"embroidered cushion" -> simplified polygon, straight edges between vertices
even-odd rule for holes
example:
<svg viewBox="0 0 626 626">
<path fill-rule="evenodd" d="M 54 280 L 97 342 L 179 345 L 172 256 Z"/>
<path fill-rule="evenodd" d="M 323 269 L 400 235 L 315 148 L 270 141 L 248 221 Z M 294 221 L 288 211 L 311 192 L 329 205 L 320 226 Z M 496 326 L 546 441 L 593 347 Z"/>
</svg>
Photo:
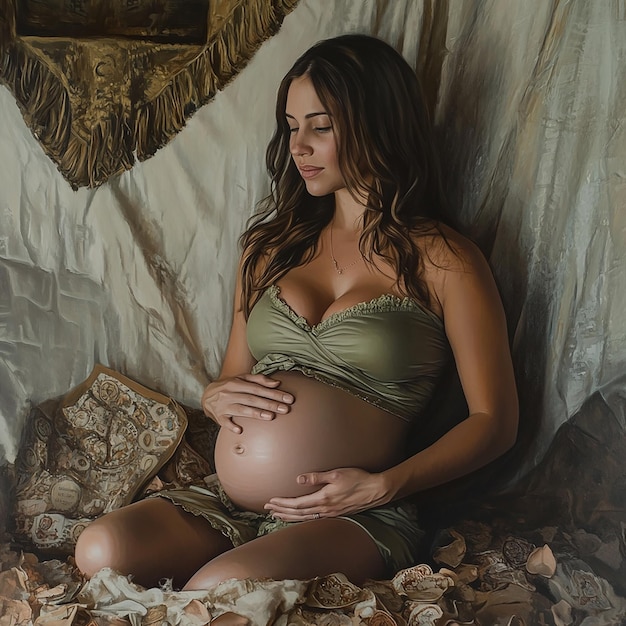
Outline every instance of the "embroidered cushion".
<svg viewBox="0 0 626 626">
<path fill-rule="evenodd" d="M 110 369 L 98 364 L 87 380 L 59 400 L 48 401 L 35 408 L 28 420 L 16 462 L 15 538 L 40 550 L 52 552 L 71 552 L 79 534 L 90 521 L 103 514 L 129 503 L 172 456 L 182 439 L 187 423 L 185 411 L 172 399 L 148 389 Z M 178 457 L 193 468 L 202 464 L 202 459 L 192 451 L 187 454 L 179 452 Z"/>
</svg>

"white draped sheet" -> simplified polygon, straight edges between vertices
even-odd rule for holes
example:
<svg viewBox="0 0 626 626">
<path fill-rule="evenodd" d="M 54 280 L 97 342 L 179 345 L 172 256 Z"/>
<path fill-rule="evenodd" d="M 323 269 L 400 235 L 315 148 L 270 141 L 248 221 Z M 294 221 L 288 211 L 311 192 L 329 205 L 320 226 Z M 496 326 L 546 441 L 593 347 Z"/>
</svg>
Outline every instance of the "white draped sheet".
<svg viewBox="0 0 626 626">
<path fill-rule="evenodd" d="M 339 2 L 301 0 L 276 36 L 266 42 L 243 72 L 190 120 L 186 128 L 153 158 L 97 189 L 72 191 L 26 126 L 8 89 L 0 87 L 0 459 L 13 462 L 29 407 L 78 385 L 98 361 L 185 403 L 197 406 L 204 385 L 218 373 L 230 326 L 239 236 L 256 203 L 269 191 L 263 155 L 273 129 L 275 93 L 281 77 L 301 52 L 319 39 L 354 31 L 379 35 L 398 48 L 422 74 L 434 111 L 451 207 L 463 228 L 481 244 L 494 270 L 507 310 L 521 399 L 523 422 L 532 425 L 534 443 L 520 469 L 536 464 L 556 431 L 594 391 L 622 395 L 626 340 L 626 126 L 626 5 L 623 1 L 467 0 L 343 0 Z"/>
</svg>

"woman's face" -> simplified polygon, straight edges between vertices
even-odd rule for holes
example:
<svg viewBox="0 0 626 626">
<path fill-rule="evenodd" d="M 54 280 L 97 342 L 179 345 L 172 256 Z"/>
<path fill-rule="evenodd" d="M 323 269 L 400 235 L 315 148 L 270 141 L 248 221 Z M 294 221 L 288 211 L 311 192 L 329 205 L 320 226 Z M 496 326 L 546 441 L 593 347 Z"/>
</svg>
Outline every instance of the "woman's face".
<svg viewBox="0 0 626 626">
<path fill-rule="evenodd" d="M 285 114 L 290 128 L 290 150 L 292 158 L 304 181 L 308 192 L 314 196 L 323 196 L 345 188 L 345 182 L 339 168 L 337 153 L 337 148 L 332 119 L 321 103 L 309 78 L 305 75 L 292 81 L 288 91 Z"/>
</svg>

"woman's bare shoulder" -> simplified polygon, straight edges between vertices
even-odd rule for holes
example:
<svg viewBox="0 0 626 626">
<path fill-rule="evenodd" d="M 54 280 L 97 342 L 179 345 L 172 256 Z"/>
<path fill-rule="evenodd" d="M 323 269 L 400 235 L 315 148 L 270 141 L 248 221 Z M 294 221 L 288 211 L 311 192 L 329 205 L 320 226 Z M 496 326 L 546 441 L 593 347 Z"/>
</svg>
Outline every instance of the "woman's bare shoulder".
<svg viewBox="0 0 626 626">
<path fill-rule="evenodd" d="M 472 272 L 483 266 L 486 262 L 484 256 L 476 244 L 468 238 L 452 228 L 440 223 L 421 235 L 417 243 L 423 255 L 424 269 L 426 273 L 457 272 Z"/>
<path fill-rule="evenodd" d="M 456 297 L 469 298 L 471 294 L 489 294 L 489 299 L 495 295 L 493 275 L 485 257 L 475 243 L 452 228 L 441 224 L 421 237 L 418 244 L 421 248 L 423 263 L 423 278 L 432 297 L 433 309 L 441 315 L 445 315 L 446 303 L 456 302 Z"/>
</svg>

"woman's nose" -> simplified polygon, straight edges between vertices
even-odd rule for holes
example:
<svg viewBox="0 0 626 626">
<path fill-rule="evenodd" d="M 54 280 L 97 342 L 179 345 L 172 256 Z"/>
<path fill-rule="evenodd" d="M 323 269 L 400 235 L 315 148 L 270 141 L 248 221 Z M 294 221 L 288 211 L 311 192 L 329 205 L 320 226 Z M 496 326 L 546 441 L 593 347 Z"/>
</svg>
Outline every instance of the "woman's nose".
<svg viewBox="0 0 626 626">
<path fill-rule="evenodd" d="M 305 141 L 302 135 L 296 134 L 292 136 L 290 144 L 290 150 L 293 156 L 303 156 L 311 154 L 312 149 L 309 143 Z"/>
</svg>

